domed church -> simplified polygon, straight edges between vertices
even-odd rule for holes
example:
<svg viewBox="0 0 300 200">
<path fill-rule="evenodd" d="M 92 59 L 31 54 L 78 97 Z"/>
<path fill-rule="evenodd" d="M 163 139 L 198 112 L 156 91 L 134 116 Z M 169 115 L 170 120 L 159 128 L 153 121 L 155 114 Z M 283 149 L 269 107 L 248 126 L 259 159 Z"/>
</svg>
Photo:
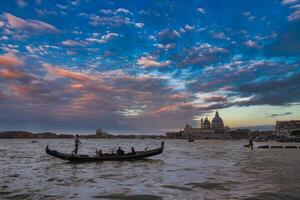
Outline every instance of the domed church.
<svg viewBox="0 0 300 200">
<path fill-rule="evenodd" d="M 219 130 L 220 129 L 224 129 L 224 124 L 222 118 L 220 117 L 218 112 L 216 110 L 215 117 L 212 119 L 211 128 Z"/>
<path fill-rule="evenodd" d="M 207 117 L 203 120 L 203 117 L 201 120 L 201 125 L 198 129 L 197 127 L 195 128 L 190 125 L 187 124 L 185 128 L 184 129 L 184 134 L 183 132 L 184 137 L 189 138 L 202 139 L 200 138 L 211 139 L 216 139 L 225 138 L 226 136 L 226 132 L 229 128 L 224 126 L 224 124 L 223 120 L 219 115 L 218 111 L 216 111 L 215 115 L 211 122 L 209 120 Z"/>
</svg>

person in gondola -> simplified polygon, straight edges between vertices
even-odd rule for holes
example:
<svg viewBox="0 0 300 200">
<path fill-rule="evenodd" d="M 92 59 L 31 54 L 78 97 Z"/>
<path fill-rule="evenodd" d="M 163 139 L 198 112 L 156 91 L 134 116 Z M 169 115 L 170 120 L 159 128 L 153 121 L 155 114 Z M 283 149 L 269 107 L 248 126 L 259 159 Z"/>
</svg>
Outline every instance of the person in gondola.
<svg viewBox="0 0 300 200">
<path fill-rule="evenodd" d="M 102 154 L 102 150 L 100 149 L 96 149 L 96 156 L 101 156 Z"/>
<path fill-rule="evenodd" d="M 131 147 L 131 154 L 136 154 L 134 147 Z"/>
<path fill-rule="evenodd" d="M 76 154 L 78 153 L 78 149 L 80 143 L 81 145 L 81 141 L 79 139 L 78 133 L 75 137 L 75 148 L 73 152 Z"/>
<path fill-rule="evenodd" d="M 252 150 L 253 148 L 254 145 L 253 144 L 253 138 L 254 137 L 250 136 L 249 141 L 249 146 Z"/>
<path fill-rule="evenodd" d="M 124 149 L 123 151 L 119 145 L 119 147 L 117 151 L 117 155 L 120 156 L 125 154 Z"/>
</svg>

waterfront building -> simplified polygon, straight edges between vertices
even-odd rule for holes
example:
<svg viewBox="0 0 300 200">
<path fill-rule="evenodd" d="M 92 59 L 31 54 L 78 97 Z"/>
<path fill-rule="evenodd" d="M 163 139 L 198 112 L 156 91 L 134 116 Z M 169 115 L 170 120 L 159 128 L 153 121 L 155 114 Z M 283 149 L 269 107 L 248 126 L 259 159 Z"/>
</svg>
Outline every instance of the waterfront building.
<svg viewBox="0 0 300 200">
<path fill-rule="evenodd" d="M 289 136 L 300 135 L 300 120 L 291 120 L 289 121 L 276 121 L 276 124 L 275 131 L 277 135 L 282 135 Z"/>
<path fill-rule="evenodd" d="M 220 117 L 218 112 L 216 112 L 215 116 L 212 121 L 211 128 L 218 130 L 220 130 L 224 129 L 224 123 L 221 117 Z"/>
<path fill-rule="evenodd" d="M 178 132 L 168 132 L 166 133 L 166 137 L 169 139 L 175 139 L 182 138 L 183 132 L 184 131 L 180 131 Z"/>
<path fill-rule="evenodd" d="M 200 123 L 201 121 L 200 127 L 193 128 L 191 125 L 187 124 L 184 129 L 183 136 L 184 138 L 203 139 L 223 139 L 228 137 L 228 134 L 226 133 L 229 128 L 224 126 L 224 122 L 217 111 L 211 123 L 207 117 L 203 120 L 203 118 L 202 117 Z"/>
</svg>

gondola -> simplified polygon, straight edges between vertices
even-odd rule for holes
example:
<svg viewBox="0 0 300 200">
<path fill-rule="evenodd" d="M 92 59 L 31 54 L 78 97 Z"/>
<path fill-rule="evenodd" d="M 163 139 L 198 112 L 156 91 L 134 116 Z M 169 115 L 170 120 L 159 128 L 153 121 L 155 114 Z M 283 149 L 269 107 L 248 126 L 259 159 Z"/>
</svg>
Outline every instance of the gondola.
<svg viewBox="0 0 300 200">
<path fill-rule="evenodd" d="M 122 155 L 110 154 L 103 154 L 100 156 L 93 156 L 78 154 L 79 155 L 71 154 L 61 153 L 55 150 L 50 150 L 47 144 L 46 153 L 50 155 L 61 159 L 66 160 L 73 162 L 87 162 L 108 161 L 129 161 L 141 159 L 161 154 L 163 152 L 164 146 L 164 142 L 161 142 L 161 147 L 156 149 L 150 150 L 140 151 L 136 151 L 134 154 L 130 153 Z"/>
</svg>

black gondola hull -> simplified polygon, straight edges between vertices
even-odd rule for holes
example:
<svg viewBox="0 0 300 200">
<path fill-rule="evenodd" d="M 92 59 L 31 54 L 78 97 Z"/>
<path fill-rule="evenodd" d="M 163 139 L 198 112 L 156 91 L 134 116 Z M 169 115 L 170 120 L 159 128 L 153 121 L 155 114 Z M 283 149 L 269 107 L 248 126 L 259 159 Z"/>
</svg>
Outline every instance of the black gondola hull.
<svg viewBox="0 0 300 200">
<path fill-rule="evenodd" d="M 94 156 L 69 154 L 61 153 L 55 150 L 50 150 L 47 145 L 46 149 L 46 153 L 50 155 L 61 159 L 66 160 L 73 162 L 89 162 L 108 161 L 129 161 L 141 159 L 161 154 L 163 151 L 164 146 L 164 142 L 162 142 L 160 148 L 146 151 L 138 151 L 134 154 L 117 155 L 113 155 L 109 154 L 100 156 Z"/>
</svg>

